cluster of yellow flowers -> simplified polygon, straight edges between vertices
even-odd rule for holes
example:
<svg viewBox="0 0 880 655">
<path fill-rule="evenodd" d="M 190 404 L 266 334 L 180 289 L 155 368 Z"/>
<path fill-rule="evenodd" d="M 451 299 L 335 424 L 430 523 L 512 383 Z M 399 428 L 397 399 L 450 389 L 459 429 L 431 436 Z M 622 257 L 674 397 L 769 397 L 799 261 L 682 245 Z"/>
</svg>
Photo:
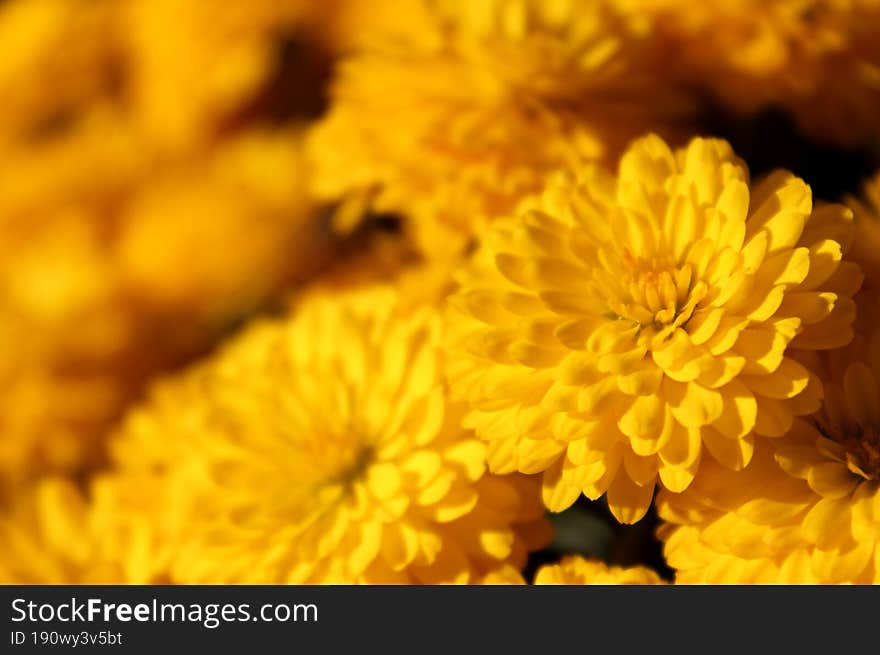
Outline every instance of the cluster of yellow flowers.
<svg viewBox="0 0 880 655">
<path fill-rule="evenodd" d="M 0 8 L 0 186 L 0 583 L 364 583 L 441 584 L 880 583 L 880 0 L 329 0 L 281 0 L 6 0 Z M 806 147 L 853 154 L 871 166 L 836 197 L 814 198 L 810 180 L 783 169 L 751 171 L 729 142 L 703 130 L 706 124 L 747 123 L 769 109 L 785 116 Z M 573 507 L 607 508 L 611 522 L 657 521 L 658 556 L 608 561 L 565 551 L 553 537 L 557 516 Z"/>
</svg>

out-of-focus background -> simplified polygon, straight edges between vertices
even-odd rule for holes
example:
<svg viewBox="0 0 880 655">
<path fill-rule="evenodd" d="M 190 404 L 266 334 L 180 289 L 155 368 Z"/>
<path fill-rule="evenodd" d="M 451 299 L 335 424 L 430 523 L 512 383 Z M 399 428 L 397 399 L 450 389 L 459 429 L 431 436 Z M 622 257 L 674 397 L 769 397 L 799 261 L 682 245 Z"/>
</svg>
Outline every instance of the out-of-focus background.
<svg viewBox="0 0 880 655">
<path fill-rule="evenodd" d="M 345 40 L 321 19 L 335 4 L 296 1 L 218 2 L 199 0 L 11 0 L 0 2 L 0 270 L 0 478 L 4 496 L 32 476 L 56 471 L 81 472 L 101 463 L 103 433 L 155 374 L 177 367 L 204 352 L 249 315 L 276 303 L 282 292 L 320 270 L 337 244 L 307 194 L 301 144 L 304 127 L 324 109 L 326 84 L 334 56 Z"/>
</svg>

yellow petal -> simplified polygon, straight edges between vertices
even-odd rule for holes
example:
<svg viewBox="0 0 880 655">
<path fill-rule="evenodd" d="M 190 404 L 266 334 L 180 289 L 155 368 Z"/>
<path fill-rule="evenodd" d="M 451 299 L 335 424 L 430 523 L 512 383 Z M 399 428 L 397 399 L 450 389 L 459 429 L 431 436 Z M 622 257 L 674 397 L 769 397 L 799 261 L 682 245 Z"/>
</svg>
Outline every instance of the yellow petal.
<svg viewBox="0 0 880 655">
<path fill-rule="evenodd" d="M 452 471 L 445 470 L 441 472 L 429 485 L 421 490 L 415 500 L 421 505 L 427 506 L 436 503 L 447 494 L 455 482 L 456 474 Z"/>
<path fill-rule="evenodd" d="M 485 553 L 494 558 L 499 560 L 503 560 L 509 556 L 515 540 L 515 536 L 512 530 L 500 529 L 492 530 L 490 529 L 480 530 L 478 537 L 480 545 Z"/>
<path fill-rule="evenodd" d="M 514 436 L 512 437 L 493 439 L 488 442 L 487 457 L 487 461 L 492 472 L 498 474 L 508 474 L 517 470 L 516 448 L 517 438 Z"/>
<path fill-rule="evenodd" d="M 557 349 L 545 348 L 532 343 L 522 341 L 518 341 L 510 345 L 509 352 L 515 361 L 532 368 L 549 368 L 558 364 L 567 352 L 561 348 Z"/>
<path fill-rule="evenodd" d="M 807 248 L 801 247 L 779 252 L 766 258 L 757 273 L 758 286 L 764 288 L 779 285 L 795 285 L 801 283 L 806 277 L 810 269 L 810 252 Z"/>
<path fill-rule="evenodd" d="M 725 313 L 724 308 L 708 308 L 695 311 L 692 316 L 687 325 L 687 331 L 693 344 L 700 345 L 704 343 L 715 334 Z"/>
<path fill-rule="evenodd" d="M 810 471 L 818 462 L 823 461 L 814 444 L 781 443 L 774 454 L 776 460 L 785 472 L 794 477 L 802 479 L 806 479 Z"/>
<path fill-rule="evenodd" d="M 844 376 L 845 401 L 851 417 L 859 424 L 863 426 L 873 426 L 880 425 L 880 390 L 874 375 L 867 365 L 861 362 L 855 362 L 848 367 Z"/>
<path fill-rule="evenodd" d="M 856 476 L 848 470 L 845 464 L 834 462 L 824 462 L 811 467 L 807 475 L 807 482 L 815 492 L 826 498 L 839 499 L 848 496 L 855 488 L 858 483 Z"/>
<path fill-rule="evenodd" d="M 837 294 L 829 292 L 798 292 L 787 294 L 780 308 L 780 315 L 799 317 L 804 324 L 813 324 L 823 320 L 830 315 L 837 301 Z"/>
<path fill-rule="evenodd" d="M 841 246 L 838 242 L 830 239 L 824 239 L 810 246 L 810 266 L 808 274 L 799 287 L 805 290 L 814 290 L 827 281 L 837 268 L 842 255 Z"/>
<path fill-rule="evenodd" d="M 660 451 L 660 456 L 663 462 L 672 467 L 682 468 L 690 465 L 698 459 L 701 446 L 701 432 L 699 428 L 686 428 L 676 424 L 669 441 Z"/>
<path fill-rule="evenodd" d="M 844 501 L 828 498 L 822 498 L 811 509 L 804 518 L 802 529 L 805 537 L 815 544 L 820 548 L 828 547 L 849 535 L 851 520 L 850 506 Z"/>
<path fill-rule="evenodd" d="M 361 525 L 356 546 L 351 550 L 348 556 L 348 568 L 352 576 L 359 576 L 379 553 L 382 543 L 382 526 L 376 522 L 369 522 Z"/>
<path fill-rule="evenodd" d="M 477 480 L 485 472 L 486 449 L 486 445 L 474 439 L 468 439 L 456 443 L 450 446 L 444 451 L 443 455 L 446 461 L 459 466 L 469 480 Z"/>
<path fill-rule="evenodd" d="M 642 457 L 627 449 L 624 453 L 623 463 L 626 474 L 637 484 L 641 486 L 648 485 L 653 485 L 657 474 L 658 460 L 655 456 Z"/>
<path fill-rule="evenodd" d="M 646 359 L 641 362 L 636 370 L 629 373 L 617 376 L 617 383 L 619 390 L 625 394 L 633 396 L 642 396 L 656 393 L 663 379 L 663 371 L 651 361 Z"/>
<path fill-rule="evenodd" d="M 698 428 L 704 425 L 710 424 L 720 417 L 724 409 L 724 405 L 722 393 L 716 390 L 706 388 L 698 383 L 692 382 L 685 384 L 666 379 L 663 384 L 663 390 L 673 414 L 677 421 L 682 425 L 688 428 Z"/>
<path fill-rule="evenodd" d="M 713 336 L 705 343 L 712 355 L 719 356 L 730 350 L 735 344 L 743 331 L 749 323 L 747 319 L 736 317 L 725 316 L 721 320 Z"/>
<path fill-rule="evenodd" d="M 386 499 L 392 497 L 400 489 L 402 482 L 401 476 L 397 466 L 391 463 L 386 462 L 371 465 L 367 473 L 367 485 L 371 493 L 378 499 Z"/>
<path fill-rule="evenodd" d="M 663 409 L 662 424 L 659 433 L 649 434 L 645 436 L 630 436 L 629 442 L 631 447 L 636 454 L 642 456 L 654 455 L 664 448 L 671 438 L 677 425 L 678 425 L 667 405 Z"/>
<path fill-rule="evenodd" d="M 618 471 L 617 475 L 609 487 L 607 493 L 607 499 L 610 510 L 617 520 L 625 524 L 632 524 L 644 517 L 651 503 L 655 486 L 651 484 L 640 486 L 634 482 L 622 471 Z"/>
<path fill-rule="evenodd" d="M 751 434 L 740 438 L 730 439 L 722 435 L 712 428 L 705 428 L 702 432 L 702 442 L 717 461 L 727 468 L 734 470 L 742 470 L 750 461 L 754 452 L 754 438 Z"/>
<path fill-rule="evenodd" d="M 699 451 L 696 459 L 688 465 L 684 467 L 677 467 L 665 465 L 660 466 L 658 473 L 662 484 L 665 488 L 674 493 L 679 493 L 683 492 L 690 486 L 694 479 L 701 458 Z"/>
<path fill-rule="evenodd" d="M 542 498 L 545 505 L 550 511 L 560 512 L 571 506 L 581 494 L 581 489 L 565 480 L 562 475 L 563 463 L 564 459 L 560 458 L 551 468 L 544 472 L 542 480 Z"/>
<path fill-rule="evenodd" d="M 753 273 L 758 271 L 766 255 L 769 242 L 769 235 L 764 231 L 756 233 L 754 236 L 749 237 L 741 252 L 744 272 Z"/>
<path fill-rule="evenodd" d="M 618 422 L 618 426 L 623 434 L 631 438 L 638 438 L 648 440 L 658 440 L 663 430 L 666 413 L 666 405 L 658 396 L 640 396 L 634 400 Z"/>
<path fill-rule="evenodd" d="M 517 445 L 517 469 L 523 473 L 530 474 L 539 473 L 545 470 L 558 458 L 565 448 L 565 444 L 549 438 L 539 439 L 522 438 Z"/>
<path fill-rule="evenodd" d="M 799 323 L 799 319 L 789 319 L 760 327 L 743 330 L 736 342 L 734 350 L 746 359 L 746 364 L 743 370 L 743 374 L 766 374 L 775 371 L 781 363 L 786 349 L 789 343 L 795 335 Z"/>
<path fill-rule="evenodd" d="M 442 465 L 442 459 L 437 453 L 426 450 L 421 450 L 410 455 L 400 464 L 400 470 L 403 476 L 404 483 L 408 486 L 419 488 L 426 486 L 435 478 L 441 469 Z"/>
<path fill-rule="evenodd" d="M 827 584 L 851 583 L 863 583 L 868 582 L 862 577 L 866 567 L 871 561 L 872 550 L 870 542 L 854 542 L 848 550 L 833 549 L 825 550 L 818 548 L 813 550 L 811 561 L 812 570 L 819 580 Z"/>
<path fill-rule="evenodd" d="M 742 380 L 753 392 L 769 398 L 780 399 L 788 399 L 800 394 L 807 386 L 810 380 L 810 372 L 799 363 L 788 357 L 784 357 L 779 367 L 772 373 L 765 375 L 743 376 Z"/>
<path fill-rule="evenodd" d="M 398 571 L 409 565 L 414 559 L 418 551 L 419 541 L 417 531 L 405 523 L 398 521 L 385 526 L 382 545 L 382 556 L 393 569 Z"/>
<path fill-rule="evenodd" d="M 758 434 L 769 437 L 780 437 L 786 434 L 791 427 L 794 418 L 790 408 L 786 405 L 786 401 L 775 400 L 763 397 L 756 397 L 758 407 L 754 429 Z"/>
</svg>

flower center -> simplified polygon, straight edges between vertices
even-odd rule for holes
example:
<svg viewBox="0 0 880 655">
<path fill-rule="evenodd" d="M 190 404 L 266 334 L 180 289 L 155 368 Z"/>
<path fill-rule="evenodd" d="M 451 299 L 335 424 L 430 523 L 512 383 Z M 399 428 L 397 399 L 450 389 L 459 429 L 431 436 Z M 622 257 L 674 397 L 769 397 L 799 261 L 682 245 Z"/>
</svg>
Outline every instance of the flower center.
<svg viewBox="0 0 880 655">
<path fill-rule="evenodd" d="M 657 332 L 669 327 L 675 328 L 683 326 L 691 317 L 699 302 L 706 296 L 707 290 L 705 283 L 694 279 L 690 263 L 680 267 L 654 262 L 643 262 L 634 258 L 627 248 L 623 250 L 626 273 L 612 297 L 611 310 L 617 317 L 630 320 L 643 328 L 654 328 Z"/>
<path fill-rule="evenodd" d="M 868 480 L 880 480 L 880 426 L 867 426 L 857 422 L 841 422 L 832 420 L 826 415 L 820 415 L 811 422 L 824 437 L 841 445 L 846 452 L 846 464 L 851 471 Z"/>
<path fill-rule="evenodd" d="M 337 475 L 333 477 L 328 481 L 332 484 L 340 484 L 349 492 L 356 483 L 362 480 L 367 470 L 375 458 L 375 451 L 372 446 L 364 445 L 347 453 L 341 460 Z"/>
<path fill-rule="evenodd" d="M 848 458 L 851 468 L 855 467 L 858 473 L 869 479 L 874 480 L 880 479 L 880 431 L 875 428 L 856 425 L 855 429 L 847 430 L 838 438 L 838 442 L 847 450 Z"/>
</svg>

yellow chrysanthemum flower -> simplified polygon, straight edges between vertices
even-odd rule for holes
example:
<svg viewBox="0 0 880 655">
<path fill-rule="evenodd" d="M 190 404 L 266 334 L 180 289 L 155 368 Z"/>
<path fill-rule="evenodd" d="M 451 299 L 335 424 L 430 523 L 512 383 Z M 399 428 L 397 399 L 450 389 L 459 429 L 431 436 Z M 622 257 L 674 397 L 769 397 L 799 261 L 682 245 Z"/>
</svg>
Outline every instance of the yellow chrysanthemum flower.
<svg viewBox="0 0 880 655">
<path fill-rule="evenodd" d="M 816 497 L 806 482 L 788 476 L 774 460 L 772 443 L 761 441 L 757 445 L 749 466 L 737 473 L 708 460 L 694 483 L 684 494 L 661 493 L 657 500 L 658 512 L 668 522 L 657 531 L 665 543 L 664 552 L 668 565 L 676 570 L 676 583 L 684 584 L 812 584 L 820 581 L 812 572 L 810 550 L 799 534 L 803 519 Z M 811 429 L 798 418 L 786 439 L 796 446 L 808 442 L 791 436 Z"/>
<path fill-rule="evenodd" d="M 654 38 L 673 54 L 671 76 L 696 89 L 708 89 L 726 106 L 742 112 L 753 112 L 767 106 L 783 106 L 813 138 L 854 147 L 880 130 L 876 109 L 880 96 L 880 52 L 875 41 L 880 20 L 880 4 L 875 0 L 714 0 L 697 3 L 680 0 L 617 0 L 617 4 L 632 20 L 647 24 Z"/>
<path fill-rule="evenodd" d="M 677 570 L 678 581 L 697 583 L 841 583 L 880 584 L 880 338 L 876 295 L 859 294 L 860 314 L 855 339 L 846 348 L 810 357 L 809 365 L 818 371 L 824 382 L 825 395 L 822 409 L 808 418 L 799 418 L 785 437 L 763 445 L 744 471 L 731 472 L 710 463 L 685 494 L 662 493 L 658 502 L 661 516 L 670 522 L 660 530 L 669 564 Z"/>
<path fill-rule="evenodd" d="M 419 30 L 427 19 L 424 0 L 328 0 L 318 5 L 310 5 L 306 19 L 310 30 L 317 34 L 324 47 L 334 54 L 344 56 L 375 43 L 380 39 L 395 38 Z"/>
<path fill-rule="evenodd" d="M 484 444 L 460 427 L 461 410 L 448 401 L 440 361 L 440 315 L 429 307 L 401 310 L 391 288 L 378 287 L 346 295 L 309 297 L 290 321 L 261 324 L 245 333 L 210 362 L 160 389 L 151 404 L 133 414 L 114 447 L 119 469 L 100 481 L 105 498 L 130 496 L 140 506 L 146 489 L 155 500 L 144 513 L 116 501 L 118 517 L 105 519 L 107 525 L 137 520 L 153 529 L 152 547 L 161 553 L 141 560 L 155 564 L 166 559 L 174 582 L 281 583 L 462 583 L 511 578 L 524 564 L 529 549 L 541 546 L 548 534 L 536 481 L 520 476 L 495 476 L 486 472 Z M 137 564 L 123 563 L 129 576 L 137 578 Z M 156 573 L 143 566 L 145 577 Z"/>
<path fill-rule="evenodd" d="M 844 44 L 832 49 L 815 63 L 816 72 L 806 72 L 801 76 L 814 82 L 802 91 L 782 96 L 779 102 L 789 110 L 807 134 L 818 140 L 854 148 L 863 147 L 866 142 L 875 143 L 880 137 L 880 122 L 876 109 L 880 101 L 880 48 L 876 37 L 880 29 L 880 3 L 876 0 L 824 0 L 818 13 L 825 12 L 832 29 Z"/>
<path fill-rule="evenodd" d="M 0 62 L 0 96 L 5 99 L 0 108 L 0 142 L 44 128 L 89 100 L 93 95 L 106 92 L 113 86 L 114 60 L 117 54 L 116 32 L 112 29 L 114 12 L 119 3 L 108 0 L 85 2 L 78 0 L 9 0 L 0 4 L 0 41 L 3 45 L 3 56 Z"/>
<path fill-rule="evenodd" d="M 151 304 L 215 321 L 250 308 L 290 281 L 308 274 L 331 244 L 311 217 L 305 187 L 306 171 L 302 156 L 299 130 L 290 128 L 274 130 L 251 129 L 222 143 L 195 160 L 171 161 L 163 172 L 150 177 L 134 192 L 123 212 L 113 253 L 128 291 Z"/>
<path fill-rule="evenodd" d="M 140 130 L 149 135 L 153 143 L 172 148 L 199 146 L 238 119 L 237 113 L 248 109 L 282 64 L 282 40 L 294 38 L 311 4 L 306 0 L 257 0 L 217 3 L 210 0 L 126 0 L 120 8 L 119 31 L 128 59 L 126 91 L 132 104 L 133 119 Z"/>
<path fill-rule="evenodd" d="M 118 296 L 118 276 L 101 245 L 96 229 L 75 212 L 58 216 L 35 235 L 22 220 L 19 225 L 0 219 L 0 497 L 5 486 L 12 486 L 44 470 L 69 470 L 96 462 L 99 429 L 118 413 L 118 407 L 131 393 L 130 381 L 141 368 L 127 346 L 144 345 L 146 335 L 136 329 Z M 157 366 L 166 358 L 161 352 L 155 352 Z M 86 324 L 89 329 L 72 329 Z"/>
<path fill-rule="evenodd" d="M 98 550 L 95 530 L 87 503 L 79 489 L 69 480 L 62 478 L 45 478 L 18 493 L 14 504 L 0 512 L 0 584 L 111 584 L 120 582 L 119 569 L 108 560 L 102 558 Z"/>
<path fill-rule="evenodd" d="M 821 391 L 819 380 L 791 356 L 795 352 L 837 347 L 849 342 L 854 311 L 852 296 L 862 280 L 858 265 L 840 260 L 850 238 L 851 212 L 840 205 L 813 206 L 808 185 L 782 170 L 750 189 L 747 169 L 724 140 L 698 139 L 674 153 L 655 135 L 635 141 L 623 157 L 616 177 L 592 166 L 554 176 L 541 196 L 525 203 L 512 218 L 496 221 L 470 263 L 461 270 L 448 318 L 451 386 L 471 407 L 466 424 L 489 442 L 489 466 L 496 472 L 544 473 L 544 501 L 555 512 L 570 506 L 581 492 L 593 499 L 607 492 L 612 512 L 623 522 L 636 522 L 649 507 L 657 478 L 667 488 L 682 492 L 692 481 L 705 451 L 731 469 L 743 468 L 751 457 L 756 437 L 784 435 L 795 417 L 817 410 Z"/>
<path fill-rule="evenodd" d="M 305 193 L 300 139 L 296 128 L 241 131 L 208 150 L 183 157 L 160 158 L 117 110 L 98 108 L 50 138 L 0 149 L 0 487 L 43 472 L 80 469 L 97 461 L 104 429 L 140 391 L 147 377 L 205 349 L 227 326 L 289 282 L 309 271 L 330 243 L 311 219 L 310 202 Z"/>
<path fill-rule="evenodd" d="M 330 112 L 315 128 L 308 148 L 315 163 L 314 187 L 317 195 L 332 200 L 348 198 L 340 221 L 357 220 L 364 202 L 381 212 L 405 214 L 405 226 L 422 250 L 430 254 L 457 253 L 485 220 L 510 211 L 523 195 L 537 190 L 546 171 L 581 158 L 614 160 L 627 141 L 651 126 L 661 130 L 683 108 L 658 79 L 663 67 L 656 53 L 647 54 L 645 42 L 624 29 L 607 2 L 595 0 L 484 0 L 466 2 L 422 1 L 423 17 L 405 32 L 391 29 L 384 39 L 377 36 L 355 56 L 340 63 Z"/>
<path fill-rule="evenodd" d="M 827 19 L 831 3 L 826 0 L 787 0 L 768 2 L 761 0 L 711 0 L 697 4 L 676 0 L 618 0 L 619 5 L 634 18 L 649 22 L 656 37 L 667 40 L 668 47 L 674 48 L 679 56 L 675 61 L 679 72 L 691 81 L 710 85 L 736 106 L 752 109 L 768 101 L 782 90 L 772 87 L 781 83 L 789 87 L 811 83 L 796 77 L 804 72 L 804 60 L 839 48 L 844 38 Z"/>
<path fill-rule="evenodd" d="M 603 562 L 589 559 L 579 556 L 569 556 L 562 559 L 557 563 L 545 565 L 538 570 L 535 577 L 534 584 L 539 585 L 651 585 L 664 584 L 655 571 L 643 566 L 627 567 L 609 566 Z"/>
</svg>

